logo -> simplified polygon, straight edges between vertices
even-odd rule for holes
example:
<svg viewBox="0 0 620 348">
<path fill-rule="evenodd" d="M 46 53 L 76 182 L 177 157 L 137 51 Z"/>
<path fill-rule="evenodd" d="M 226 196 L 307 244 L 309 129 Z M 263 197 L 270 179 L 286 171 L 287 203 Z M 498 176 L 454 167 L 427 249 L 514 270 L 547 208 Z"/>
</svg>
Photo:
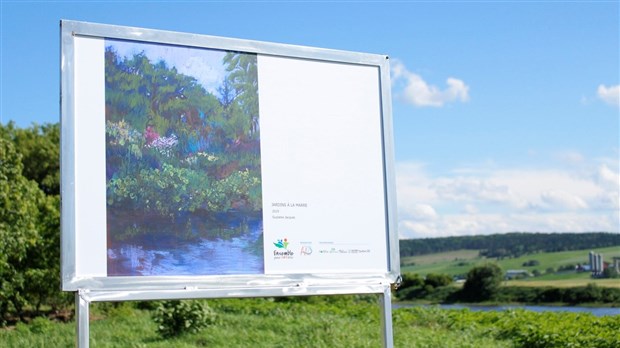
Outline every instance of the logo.
<svg viewBox="0 0 620 348">
<path fill-rule="evenodd" d="M 283 239 L 278 239 L 276 243 L 272 243 L 278 248 L 283 249 L 287 249 L 287 248 L 289 244 L 288 240 L 285 238 Z"/>
<path fill-rule="evenodd" d="M 311 255 L 313 251 L 311 247 L 309 246 L 302 246 L 300 252 L 301 255 L 307 255 L 305 256 Z"/>
<path fill-rule="evenodd" d="M 279 259 L 292 259 L 294 254 L 294 252 L 290 250 L 288 250 L 289 243 L 287 238 L 283 238 L 285 239 L 277 239 L 277 242 L 273 243 L 275 245 L 274 246 L 278 249 L 273 251 L 274 259 L 278 260 Z"/>
</svg>

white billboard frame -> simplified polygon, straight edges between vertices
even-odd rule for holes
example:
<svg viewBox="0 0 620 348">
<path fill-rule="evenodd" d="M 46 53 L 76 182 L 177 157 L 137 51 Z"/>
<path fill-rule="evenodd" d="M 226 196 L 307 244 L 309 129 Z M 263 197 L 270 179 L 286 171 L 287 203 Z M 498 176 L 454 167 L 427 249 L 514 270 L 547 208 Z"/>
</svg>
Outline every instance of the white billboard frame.
<svg viewBox="0 0 620 348">
<path fill-rule="evenodd" d="M 389 57 L 381 55 L 334 50 L 175 32 L 72 21 L 61 21 L 61 196 L 62 200 L 61 223 L 61 265 L 62 287 L 64 291 L 78 291 L 84 301 L 106 301 L 177 298 L 206 298 L 284 296 L 360 293 L 384 293 L 390 285 L 397 282 L 400 275 L 396 207 L 389 65 Z M 105 209 L 105 195 L 86 199 L 80 189 L 89 186 L 96 178 L 83 173 L 94 173 L 104 178 L 105 169 L 85 159 L 83 152 L 88 151 L 91 157 L 101 156 L 105 150 L 105 142 L 88 140 L 92 147 L 82 146 L 85 137 L 91 137 L 92 122 L 81 121 L 80 117 L 92 107 L 102 108 L 79 102 L 86 94 L 95 93 L 84 87 L 83 83 L 103 83 L 103 77 L 90 64 L 87 69 L 75 59 L 85 59 L 84 48 L 100 39 L 110 39 L 248 53 L 270 58 L 291 59 L 297 61 L 336 64 L 352 67 L 370 67 L 378 71 L 376 103 L 379 107 L 377 130 L 380 138 L 381 186 L 383 195 L 381 204 L 385 227 L 380 237 L 384 244 L 385 263 L 375 269 L 350 272 L 316 272 L 261 274 L 234 274 L 190 276 L 184 275 L 160 276 L 93 276 L 79 268 L 93 256 L 80 249 L 80 241 L 86 239 L 95 244 L 105 243 L 105 235 L 88 234 L 90 229 L 99 228 L 89 214 Z M 75 44 L 80 40 L 85 43 Z"/>
</svg>

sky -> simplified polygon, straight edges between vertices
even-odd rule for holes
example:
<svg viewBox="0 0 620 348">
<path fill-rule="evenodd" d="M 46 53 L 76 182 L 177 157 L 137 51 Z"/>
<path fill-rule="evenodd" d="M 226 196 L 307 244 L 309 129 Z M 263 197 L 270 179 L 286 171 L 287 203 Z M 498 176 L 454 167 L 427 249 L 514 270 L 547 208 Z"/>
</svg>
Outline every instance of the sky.
<svg viewBox="0 0 620 348">
<path fill-rule="evenodd" d="M 400 238 L 418 238 L 514 232 L 580 232 L 595 231 L 620 232 L 620 85 L 620 1 L 342 1 L 338 2 L 314 1 L 281 2 L 271 1 L 0 1 L 0 123 L 14 122 L 20 127 L 59 121 L 60 33 L 59 20 L 65 19 L 381 54 L 390 56 L 391 70 L 398 222 Z"/>
</svg>

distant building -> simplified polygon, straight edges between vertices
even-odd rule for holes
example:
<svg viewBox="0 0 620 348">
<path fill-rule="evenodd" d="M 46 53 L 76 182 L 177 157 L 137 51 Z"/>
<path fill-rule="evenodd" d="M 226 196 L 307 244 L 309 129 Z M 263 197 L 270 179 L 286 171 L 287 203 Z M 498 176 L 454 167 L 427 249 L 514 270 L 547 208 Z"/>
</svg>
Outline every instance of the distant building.
<svg viewBox="0 0 620 348">
<path fill-rule="evenodd" d="M 593 277 L 597 277 L 601 276 L 604 270 L 604 263 L 602 254 L 595 253 L 592 251 L 590 251 L 589 256 L 589 262 L 592 274 Z"/>
<path fill-rule="evenodd" d="M 613 257 L 613 265 L 614 269 L 617 274 L 620 274 L 620 257 Z"/>
<path fill-rule="evenodd" d="M 579 272 L 587 272 L 591 271 L 591 267 L 588 263 L 588 265 L 583 264 L 585 265 L 578 264 L 576 267 L 576 271 Z"/>
</svg>

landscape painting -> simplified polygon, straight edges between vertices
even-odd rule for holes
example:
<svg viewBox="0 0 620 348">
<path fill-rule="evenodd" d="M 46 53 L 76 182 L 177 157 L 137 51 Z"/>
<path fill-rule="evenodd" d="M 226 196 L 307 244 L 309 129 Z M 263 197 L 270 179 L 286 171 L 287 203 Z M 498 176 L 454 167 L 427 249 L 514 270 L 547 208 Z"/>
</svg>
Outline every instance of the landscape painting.
<svg viewBox="0 0 620 348">
<path fill-rule="evenodd" d="M 105 102 L 107 221 L 107 276 L 163 276 L 241 274 L 259 274 L 264 272 L 260 141 L 257 70 L 256 55 L 207 49 L 117 40 L 105 40 Z"/>
</svg>

